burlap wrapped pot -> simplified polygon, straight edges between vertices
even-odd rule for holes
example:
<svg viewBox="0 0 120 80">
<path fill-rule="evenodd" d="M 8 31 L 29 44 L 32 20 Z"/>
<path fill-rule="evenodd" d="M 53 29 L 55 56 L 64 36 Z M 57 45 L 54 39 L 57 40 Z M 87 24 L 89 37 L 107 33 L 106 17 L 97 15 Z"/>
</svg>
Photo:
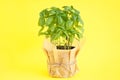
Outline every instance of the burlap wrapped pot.
<svg viewBox="0 0 120 80">
<path fill-rule="evenodd" d="M 76 47 L 70 50 L 65 50 L 57 49 L 55 45 L 54 47 L 53 43 L 52 45 L 50 41 L 46 39 L 44 42 L 44 50 L 47 56 L 48 61 L 47 59 L 48 69 L 50 76 L 55 77 L 64 78 L 73 76 L 78 70 L 77 66 L 76 57 L 79 51 L 79 47 L 77 43 L 77 47 L 75 44 L 74 46 Z"/>
</svg>

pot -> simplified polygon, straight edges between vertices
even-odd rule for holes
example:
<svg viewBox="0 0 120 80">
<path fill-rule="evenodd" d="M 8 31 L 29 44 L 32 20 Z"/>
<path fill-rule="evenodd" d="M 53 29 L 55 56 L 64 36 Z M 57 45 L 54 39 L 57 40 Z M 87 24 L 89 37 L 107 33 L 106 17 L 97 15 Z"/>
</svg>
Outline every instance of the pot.
<svg viewBox="0 0 120 80">
<path fill-rule="evenodd" d="M 77 64 L 76 57 L 80 49 L 79 50 L 79 46 L 74 46 L 74 48 L 69 50 L 65 50 L 57 49 L 55 45 L 52 44 L 49 40 L 45 40 L 44 43 L 44 50 L 47 56 L 48 71 L 50 75 L 50 76 L 54 77 L 65 78 L 73 76 L 78 70 Z"/>
</svg>

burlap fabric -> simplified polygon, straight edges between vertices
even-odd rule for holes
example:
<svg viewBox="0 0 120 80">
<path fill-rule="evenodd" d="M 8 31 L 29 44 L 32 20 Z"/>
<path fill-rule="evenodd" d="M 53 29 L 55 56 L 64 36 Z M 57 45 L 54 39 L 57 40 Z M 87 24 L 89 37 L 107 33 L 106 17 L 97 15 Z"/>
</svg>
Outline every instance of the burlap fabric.
<svg viewBox="0 0 120 80">
<path fill-rule="evenodd" d="M 56 47 L 52 44 L 51 44 L 49 40 L 45 40 L 44 43 L 44 50 L 47 56 L 48 61 L 47 59 L 48 69 L 50 76 L 54 77 L 58 77 L 62 78 L 69 77 L 73 76 L 78 70 L 77 66 L 76 57 L 79 51 L 79 46 L 76 46 L 75 44 L 75 48 L 74 48 L 70 50 L 64 50 L 56 49 Z"/>
</svg>

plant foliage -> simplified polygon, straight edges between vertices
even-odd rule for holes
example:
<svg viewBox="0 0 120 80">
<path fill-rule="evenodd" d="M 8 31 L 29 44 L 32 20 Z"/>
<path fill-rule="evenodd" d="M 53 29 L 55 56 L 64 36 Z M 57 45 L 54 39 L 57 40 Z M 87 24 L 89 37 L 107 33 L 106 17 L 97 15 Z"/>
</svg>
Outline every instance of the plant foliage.
<svg viewBox="0 0 120 80">
<path fill-rule="evenodd" d="M 38 25 L 42 28 L 39 31 L 39 35 L 44 35 L 48 38 L 50 38 L 51 42 L 55 44 L 57 46 L 64 46 L 64 47 L 68 46 L 68 47 L 72 45 L 74 39 L 80 40 L 83 36 L 84 28 L 83 26 L 84 24 L 81 18 L 80 13 L 79 11 L 74 8 L 72 7 L 74 6 L 63 6 L 63 8 L 62 9 L 54 7 L 48 8 L 41 11 L 39 15 L 40 16 L 39 18 Z"/>
</svg>

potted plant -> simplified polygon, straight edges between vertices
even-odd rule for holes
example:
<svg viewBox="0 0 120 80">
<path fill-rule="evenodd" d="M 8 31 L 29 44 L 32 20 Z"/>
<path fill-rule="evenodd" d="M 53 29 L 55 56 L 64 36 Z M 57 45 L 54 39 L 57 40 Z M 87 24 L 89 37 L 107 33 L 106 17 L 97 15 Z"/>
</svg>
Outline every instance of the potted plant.
<svg viewBox="0 0 120 80">
<path fill-rule="evenodd" d="M 47 53 L 48 62 L 48 66 L 49 74 L 53 77 L 70 77 L 74 75 L 77 70 L 76 57 L 79 51 L 80 46 L 79 48 L 78 44 L 79 45 L 77 42 L 77 46 L 73 44 L 76 41 L 80 41 L 80 40 L 83 36 L 84 28 L 83 26 L 84 24 L 80 16 L 80 12 L 71 6 L 63 6 L 62 9 L 55 7 L 48 8 L 41 11 L 40 14 L 38 24 L 41 28 L 39 31 L 39 35 L 45 35 L 46 37 L 44 44 L 44 48 L 46 55 Z"/>
</svg>

